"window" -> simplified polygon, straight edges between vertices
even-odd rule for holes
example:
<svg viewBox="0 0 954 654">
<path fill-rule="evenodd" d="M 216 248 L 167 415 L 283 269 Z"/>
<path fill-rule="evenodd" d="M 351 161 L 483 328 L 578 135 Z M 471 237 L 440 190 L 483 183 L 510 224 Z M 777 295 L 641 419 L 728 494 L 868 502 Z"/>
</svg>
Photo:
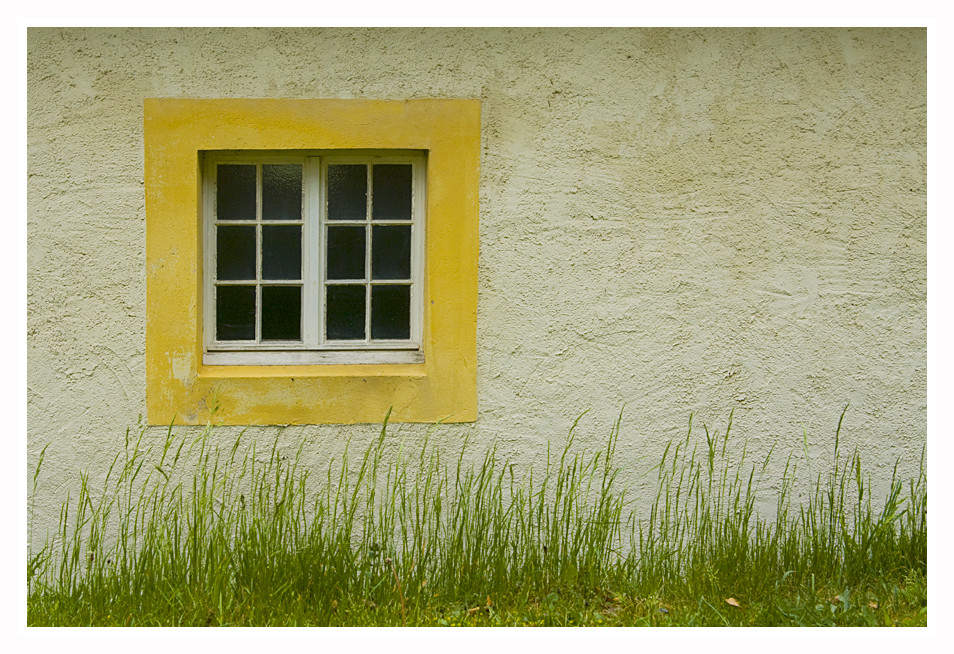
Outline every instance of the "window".
<svg viewBox="0 0 954 654">
<path fill-rule="evenodd" d="M 480 100 L 193 99 L 151 98 L 144 102 L 145 267 L 146 285 L 145 363 L 147 420 L 151 424 L 205 424 L 212 406 L 220 407 L 215 420 L 232 425 L 379 423 L 390 409 L 393 422 L 470 422 L 477 417 L 477 290 Z"/>
<path fill-rule="evenodd" d="M 204 313 L 205 364 L 223 364 L 422 363 L 424 192 L 425 157 L 420 153 L 392 151 L 363 154 L 332 150 L 328 152 L 205 153 L 204 180 L 205 248 Z"/>
</svg>

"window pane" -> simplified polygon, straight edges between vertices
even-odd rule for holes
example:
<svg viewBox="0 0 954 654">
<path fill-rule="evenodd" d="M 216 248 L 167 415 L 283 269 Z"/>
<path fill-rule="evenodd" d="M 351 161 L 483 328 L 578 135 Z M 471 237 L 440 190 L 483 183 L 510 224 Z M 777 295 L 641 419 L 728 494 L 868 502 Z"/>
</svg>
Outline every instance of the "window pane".
<svg viewBox="0 0 954 654">
<path fill-rule="evenodd" d="M 411 273 L 411 225 L 380 226 L 375 224 L 372 228 L 372 254 L 371 263 L 373 279 L 410 279 Z"/>
<path fill-rule="evenodd" d="M 301 288 L 297 286 L 262 286 L 262 340 L 301 340 Z"/>
<path fill-rule="evenodd" d="M 291 226 L 262 225 L 262 273 L 263 279 L 279 280 L 301 280 L 301 227 L 297 225 Z"/>
<path fill-rule="evenodd" d="M 264 164 L 262 175 L 262 219 L 267 220 L 300 220 L 302 213 L 302 166 L 298 164 Z"/>
<path fill-rule="evenodd" d="M 345 279 L 365 279 L 366 231 L 364 226 L 328 226 L 327 231 L 327 278 L 336 280 Z"/>
<path fill-rule="evenodd" d="M 373 220 L 411 220 L 411 192 L 412 166 L 408 164 L 379 164 L 373 166 L 372 174 L 373 178 L 372 211 Z"/>
<path fill-rule="evenodd" d="M 410 339 L 410 285 L 388 285 L 386 286 L 373 286 L 371 290 L 371 339 Z"/>
<path fill-rule="evenodd" d="M 334 340 L 344 340 L 365 339 L 365 285 L 333 285 L 327 287 L 326 322 L 326 338 Z"/>
<path fill-rule="evenodd" d="M 216 201 L 216 216 L 218 220 L 254 220 L 256 216 L 256 167 L 252 165 L 217 165 Z"/>
<path fill-rule="evenodd" d="M 256 290 L 255 286 L 217 286 L 216 291 L 216 336 L 218 340 L 255 340 L 255 316 Z"/>
<path fill-rule="evenodd" d="M 328 188 L 328 220 L 365 220 L 367 215 L 367 168 L 365 164 L 333 164 L 328 166 L 327 178 Z"/>
<path fill-rule="evenodd" d="M 254 280 L 256 276 L 256 238 L 254 226 L 220 226 L 216 227 L 217 235 L 216 243 L 217 273 L 217 280 Z"/>
</svg>

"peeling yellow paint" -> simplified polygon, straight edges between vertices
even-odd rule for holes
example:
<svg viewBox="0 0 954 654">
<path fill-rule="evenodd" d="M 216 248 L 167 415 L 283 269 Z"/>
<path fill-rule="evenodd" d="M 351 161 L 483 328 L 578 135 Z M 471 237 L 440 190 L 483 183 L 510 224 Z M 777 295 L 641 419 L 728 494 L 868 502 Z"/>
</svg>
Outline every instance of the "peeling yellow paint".
<svg viewBox="0 0 954 654">
<path fill-rule="evenodd" d="M 226 424 L 291 424 L 380 422 L 390 408 L 395 422 L 468 422 L 476 420 L 476 335 L 480 100 L 427 100 L 147 99 L 144 104 L 147 303 L 146 353 L 148 422 L 166 424 L 176 415 L 189 424 L 201 420 L 204 398 L 217 390 L 221 408 L 217 418 Z M 199 163 L 204 150 L 259 149 L 363 149 L 427 150 L 427 187 L 424 364 L 268 366 L 202 366 Z"/>
<path fill-rule="evenodd" d="M 173 356 L 172 361 L 172 374 L 174 378 L 184 385 L 190 385 L 194 378 L 195 372 L 195 367 L 192 355 L 187 353 L 181 356 Z"/>
</svg>

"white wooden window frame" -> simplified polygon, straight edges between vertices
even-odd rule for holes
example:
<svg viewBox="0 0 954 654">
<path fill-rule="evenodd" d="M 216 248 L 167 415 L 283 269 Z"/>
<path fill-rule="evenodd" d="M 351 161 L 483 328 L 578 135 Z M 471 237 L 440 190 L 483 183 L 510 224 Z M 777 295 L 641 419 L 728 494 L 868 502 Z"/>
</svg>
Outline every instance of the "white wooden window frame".
<svg viewBox="0 0 954 654">
<path fill-rule="evenodd" d="M 281 365 L 423 363 L 424 263 L 426 162 L 424 153 L 409 151 L 310 151 L 220 151 L 203 153 L 202 211 L 203 215 L 203 363 L 207 365 Z M 284 220 L 263 224 L 302 225 L 302 277 L 301 281 L 263 282 L 261 275 L 261 255 L 256 252 L 256 341 L 218 341 L 215 337 L 215 286 L 223 283 L 216 279 L 216 225 L 256 225 L 260 233 L 262 223 L 262 164 L 301 164 L 303 191 L 302 218 L 300 222 Z M 368 202 L 364 221 L 330 221 L 334 225 L 364 225 L 366 229 L 365 250 L 365 278 L 366 296 L 364 340 L 330 340 L 325 337 L 325 327 L 327 208 L 327 165 L 336 163 L 368 164 Z M 261 341 L 261 286 L 286 284 L 302 286 L 301 341 Z M 395 163 L 412 165 L 411 221 L 372 221 L 372 165 Z M 217 170 L 219 164 L 239 164 L 256 165 L 256 221 L 227 220 L 217 223 L 215 211 Z M 379 284 L 410 284 L 410 338 L 406 340 L 372 340 L 370 326 L 370 287 Z M 411 224 L 411 279 L 405 280 L 371 280 L 372 224 L 390 225 Z M 259 233 L 255 241 L 259 250 L 261 241 Z M 245 285 L 249 282 L 223 282 Z"/>
</svg>

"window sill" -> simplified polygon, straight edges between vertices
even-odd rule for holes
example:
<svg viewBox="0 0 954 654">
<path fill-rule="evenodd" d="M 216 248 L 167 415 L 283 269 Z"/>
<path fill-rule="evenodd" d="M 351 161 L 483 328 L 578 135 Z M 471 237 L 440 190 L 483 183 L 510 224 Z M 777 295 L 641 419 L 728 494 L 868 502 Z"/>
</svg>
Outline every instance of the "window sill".
<svg viewBox="0 0 954 654">
<path fill-rule="evenodd" d="M 418 350 L 410 351 L 406 350 L 338 351 L 321 351 L 228 351 L 208 352 L 203 355 L 203 364 L 207 366 L 259 366 L 272 368 L 279 366 L 344 365 L 367 365 L 424 364 L 424 353 Z"/>
<path fill-rule="evenodd" d="M 344 364 L 330 365 L 326 364 L 304 365 L 200 365 L 196 375 L 201 378 L 218 379 L 238 378 L 247 379 L 264 379 L 277 377 L 286 378 L 343 377 L 386 377 L 425 378 L 427 374 L 424 364 Z"/>
</svg>

